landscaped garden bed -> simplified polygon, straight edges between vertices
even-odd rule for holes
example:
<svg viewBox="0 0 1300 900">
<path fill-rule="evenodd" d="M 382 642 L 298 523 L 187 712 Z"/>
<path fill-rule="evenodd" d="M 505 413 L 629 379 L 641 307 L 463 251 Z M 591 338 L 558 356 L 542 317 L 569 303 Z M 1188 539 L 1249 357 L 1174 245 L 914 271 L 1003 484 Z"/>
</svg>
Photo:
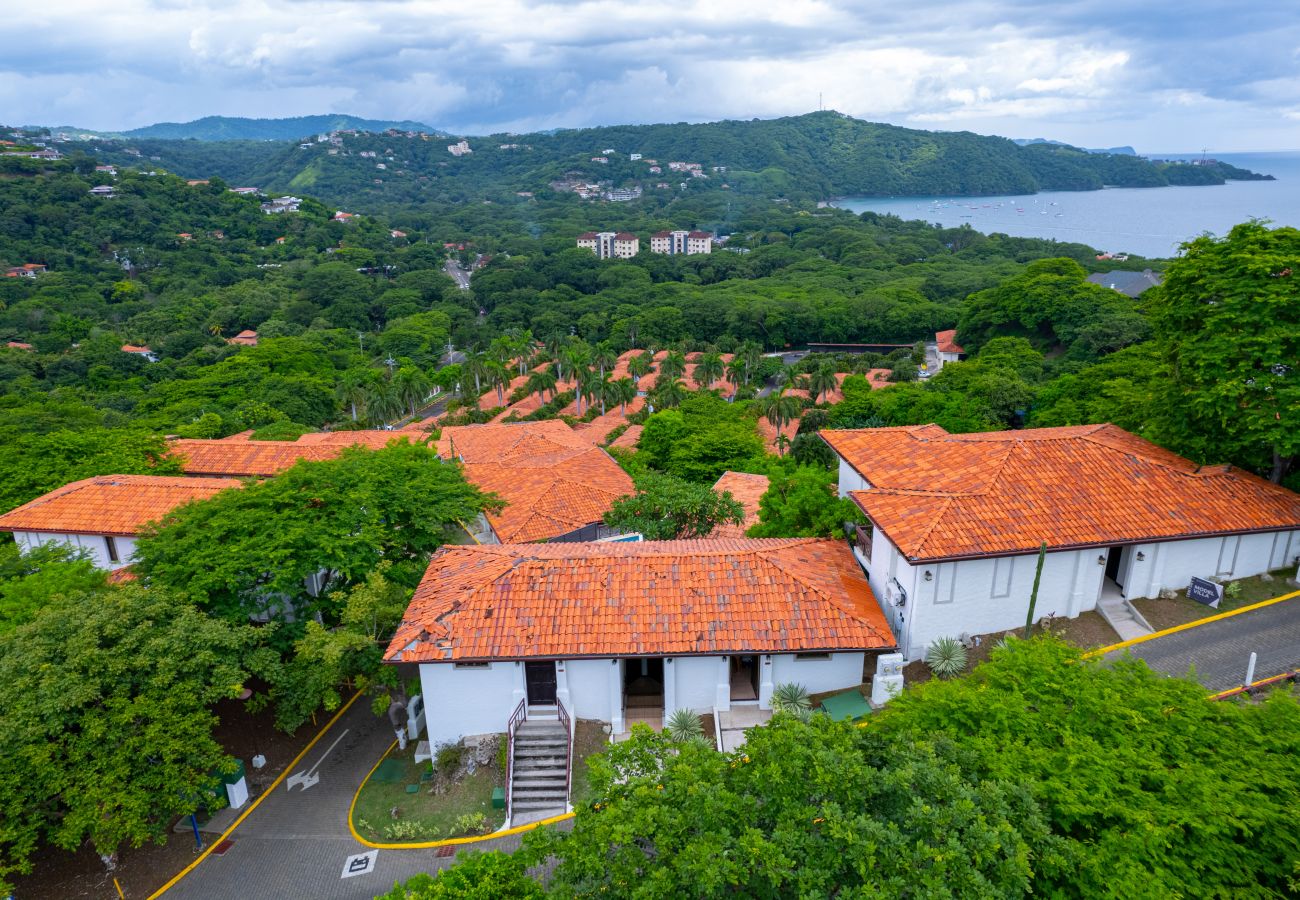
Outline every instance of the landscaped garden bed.
<svg viewBox="0 0 1300 900">
<path fill-rule="evenodd" d="M 1295 576 L 1295 567 L 1287 567 L 1270 572 L 1267 579 L 1263 576 L 1254 576 L 1227 582 L 1227 590 L 1217 609 L 1187 598 L 1185 589 L 1177 591 L 1173 597 L 1133 599 L 1132 603 L 1155 630 L 1161 630 L 1233 610 L 1292 592 L 1297 589 L 1288 581 Z"/>
<path fill-rule="evenodd" d="M 394 750 L 380 763 L 362 787 L 351 815 L 353 827 L 367 840 L 386 843 L 417 842 L 485 834 L 498 829 L 505 823 L 505 809 L 493 806 L 493 789 L 505 787 L 505 735 L 498 735 L 496 741 L 482 742 L 470 749 L 455 743 L 437 748 L 433 761 L 414 762 L 415 742 L 409 744 L 405 751 Z"/>
</svg>

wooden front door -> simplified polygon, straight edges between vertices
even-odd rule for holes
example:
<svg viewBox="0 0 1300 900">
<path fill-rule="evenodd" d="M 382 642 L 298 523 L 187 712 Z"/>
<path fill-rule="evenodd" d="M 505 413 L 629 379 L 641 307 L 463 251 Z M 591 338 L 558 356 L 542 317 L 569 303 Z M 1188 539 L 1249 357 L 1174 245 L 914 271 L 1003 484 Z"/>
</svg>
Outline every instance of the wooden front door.
<svg viewBox="0 0 1300 900">
<path fill-rule="evenodd" d="M 556 701 L 557 682 L 555 661 L 551 661 L 531 661 L 525 662 L 525 670 L 528 705 L 554 705 Z"/>
</svg>

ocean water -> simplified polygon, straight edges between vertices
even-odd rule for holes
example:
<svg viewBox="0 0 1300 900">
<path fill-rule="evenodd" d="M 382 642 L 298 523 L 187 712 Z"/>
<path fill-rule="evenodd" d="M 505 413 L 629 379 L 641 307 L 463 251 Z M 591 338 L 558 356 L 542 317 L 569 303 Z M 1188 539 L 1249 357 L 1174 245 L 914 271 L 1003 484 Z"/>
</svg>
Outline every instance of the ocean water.
<svg viewBox="0 0 1300 900">
<path fill-rule="evenodd" d="M 832 205 L 857 212 L 872 211 L 938 223 L 948 228 L 967 224 L 982 232 L 1084 243 L 1103 251 L 1158 257 L 1174 256 L 1180 244 L 1206 232 L 1221 236 L 1234 225 L 1252 218 L 1270 219 L 1274 224 L 1300 227 L 1300 151 L 1213 154 L 1216 158 L 1244 169 L 1276 176 L 1276 181 L 1232 182 L 1219 186 L 1140 188 L 1110 188 L 1098 191 L 1062 192 L 986 197 L 841 198 Z M 1150 153 L 1151 158 L 1197 159 L 1200 153 Z"/>
</svg>

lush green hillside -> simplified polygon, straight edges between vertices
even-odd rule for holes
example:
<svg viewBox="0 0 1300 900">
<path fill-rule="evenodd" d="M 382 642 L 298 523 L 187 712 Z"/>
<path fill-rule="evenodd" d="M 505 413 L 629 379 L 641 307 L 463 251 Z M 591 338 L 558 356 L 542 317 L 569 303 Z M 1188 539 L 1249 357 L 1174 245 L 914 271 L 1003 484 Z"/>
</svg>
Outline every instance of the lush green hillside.
<svg viewBox="0 0 1300 900">
<path fill-rule="evenodd" d="M 154 140 L 114 142 L 96 150 L 123 162 L 130 151 L 190 177 L 215 175 L 276 190 L 309 190 L 336 203 L 416 207 L 423 203 L 498 200 L 523 192 L 547 192 L 553 183 L 600 183 L 609 187 L 642 187 L 642 204 L 685 192 L 758 198 L 815 199 L 846 195 L 969 195 L 1099 189 L 1104 186 L 1154 187 L 1172 184 L 1215 184 L 1252 174 L 1222 166 L 1154 162 L 1134 156 L 1090 152 L 1063 145 L 1043 143 L 1022 146 L 1011 140 L 968 133 L 929 132 L 861 121 L 829 111 L 784 119 L 590 128 L 529 135 L 495 135 L 469 138 L 473 153 L 458 157 L 448 154 L 446 140 L 379 134 L 348 135 L 335 144 L 264 143 L 217 146 Z M 702 177 L 691 177 L 668 168 L 672 161 L 700 164 Z"/>
<path fill-rule="evenodd" d="M 411 121 L 393 121 L 366 119 L 348 115 L 316 115 L 273 119 L 216 116 L 210 116 L 184 123 L 158 123 L 122 132 L 123 138 L 214 141 L 249 140 L 262 141 L 279 141 L 296 140 L 334 131 L 347 129 L 379 132 L 392 129 L 404 132 L 408 131 L 432 133 L 434 129 L 422 123 Z"/>
</svg>

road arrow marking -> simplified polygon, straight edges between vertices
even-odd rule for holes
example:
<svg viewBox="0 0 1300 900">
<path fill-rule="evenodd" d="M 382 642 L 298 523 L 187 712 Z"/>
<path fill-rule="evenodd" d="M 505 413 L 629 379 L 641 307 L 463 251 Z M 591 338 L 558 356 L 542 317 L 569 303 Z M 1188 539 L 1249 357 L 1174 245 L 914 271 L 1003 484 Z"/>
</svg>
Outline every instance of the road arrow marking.
<svg viewBox="0 0 1300 900">
<path fill-rule="evenodd" d="M 312 767 L 307 770 L 296 773 L 286 780 L 286 789 L 290 790 L 296 785 L 301 785 L 303 792 L 319 782 L 320 776 L 316 773 L 326 758 L 351 729 L 345 729 L 339 736 L 321 756 Z"/>
</svg>

